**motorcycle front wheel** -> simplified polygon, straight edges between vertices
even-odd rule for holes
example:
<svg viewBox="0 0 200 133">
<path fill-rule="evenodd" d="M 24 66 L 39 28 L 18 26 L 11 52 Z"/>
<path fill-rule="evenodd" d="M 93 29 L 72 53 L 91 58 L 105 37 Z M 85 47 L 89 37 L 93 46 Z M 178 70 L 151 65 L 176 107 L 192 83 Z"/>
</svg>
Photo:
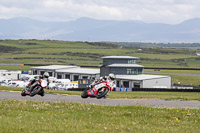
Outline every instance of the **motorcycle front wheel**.
<svg viewBox="0 0 200 133">
<path fill-rule="evenodd" d="M 26 91 L 24 90 L 21 92 L 21 96 L 26 96 Z"/>
<path fill-rule="evenodd" d="M 97 92 L 96 98 L 99 99 L 103 97 L 105 97 L 109 90 L 108 88 L 102 87 L 104 88 L 100 88 Z"/>
<path fill-rule="evenodd" d="M 39 93 L 40 92 L 42 88 L 41 87 L 37 87 L 37 85 L 32 91 L 30 95 L 32 97 Z"/>
</svg>

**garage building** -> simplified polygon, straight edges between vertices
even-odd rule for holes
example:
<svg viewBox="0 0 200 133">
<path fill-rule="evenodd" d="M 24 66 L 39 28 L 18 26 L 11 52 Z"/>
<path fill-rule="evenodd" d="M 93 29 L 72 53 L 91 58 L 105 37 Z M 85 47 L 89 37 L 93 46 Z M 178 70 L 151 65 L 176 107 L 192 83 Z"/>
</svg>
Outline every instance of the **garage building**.
<svg viewBox="0 0 200 133">
<path fill-rule="evenodd" d="M 104 63 L 100 66 L 100 70 L 98 69 L 81 68 L 78 66 L 53 65 L 47 66 L 36 67 L 32 67 L 31 70 L 32 74 L 38 75 L 42 75 L 45 72 L 49 72 L 50 76 L 55 77 L 58 79 L 69 79 L 72 81 L 76 81 L 84 79 L 84 81 L 88 80 L 88 84 L 89 83 L 91 79 L 99 79 L 101 75 L 102 76 L 106 76 L 110 73 L 114 73 L 116 76 L 116 87 L 129 88 L 171 88 L 171 78 L 170 76 L 150 75 L 143 74 L 144 66 L 136 64 L 136 61 L 140 59 L 136 57 L 126 56 L 104 56 L 106 57 L 102 57 Z"/>
<path fill-rule="evenodd" d="M 102 57 L 103 61 L 103 63 L 101 66 L 100 70 L 100 74 L 101 76 L 105 76 L 109 74 L 110 73 L 114 73 L 116 76 L 116 87 L 127 88 L 171 88 L 171 78 L 170 76 L 150 75 L 142 74 L 144 69 L 144 66 L 136 64 L 136 61 L 140 59 L 136 57 L 126 56 L 104 56 L 106 57 Z"/>
</svg>

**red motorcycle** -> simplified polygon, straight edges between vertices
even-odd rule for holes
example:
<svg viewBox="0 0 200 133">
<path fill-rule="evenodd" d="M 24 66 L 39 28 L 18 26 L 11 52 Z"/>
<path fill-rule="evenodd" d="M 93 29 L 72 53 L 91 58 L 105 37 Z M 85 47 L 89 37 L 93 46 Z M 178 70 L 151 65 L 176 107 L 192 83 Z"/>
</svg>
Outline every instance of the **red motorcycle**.
<svg viewBox="0 0 200 133">
<path fill-rule="evenodd" d="M 105 97 L 106 97 L 106 96 L 110 90 L 110 93 L 113 89 L 114 83 L 114 81 L 105 80 L 107 81 L 102 81 L 98 84 L 97 84 L 91 88 L 88 88 L 83 91 L 81 95 L 82 98 L 87 98 L 89 97 L 94 98 L 96 97 L 98 99 Z"/>
</svg>

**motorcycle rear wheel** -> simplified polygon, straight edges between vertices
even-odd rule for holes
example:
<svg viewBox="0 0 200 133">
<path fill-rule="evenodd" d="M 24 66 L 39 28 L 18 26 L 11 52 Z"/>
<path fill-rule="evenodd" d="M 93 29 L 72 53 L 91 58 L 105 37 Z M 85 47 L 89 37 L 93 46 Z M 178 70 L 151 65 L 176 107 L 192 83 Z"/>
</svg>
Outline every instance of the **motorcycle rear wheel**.
<svg viewBox="0 0 200 133">
<path fill-rule="evenodd" d="M 97 93 L 96 98 L 99 99 L 105 97 L 106 94 L 108 93 L 109 89 L 104 87 L 100 89 L 99 89 Z M 103 91 L 101 90 L 104 89 Z"/>
<path fill-rule="evenodd" d="M 86 89 L 82 92 L 81 97 L 84 98 L 88 98 L 87 89 Z"/>
</svg>

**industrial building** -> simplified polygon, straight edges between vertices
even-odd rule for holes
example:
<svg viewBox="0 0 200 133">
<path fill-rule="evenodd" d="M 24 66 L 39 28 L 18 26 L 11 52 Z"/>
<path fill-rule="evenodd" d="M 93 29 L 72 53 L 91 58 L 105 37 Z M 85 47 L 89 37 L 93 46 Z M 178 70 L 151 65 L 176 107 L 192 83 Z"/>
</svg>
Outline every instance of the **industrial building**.
<svg viewBox="0 0 200 133">
<path fill-rule="evenodd" d="M 56 77 L 56 70 L 64 69 L 77 68 L 81 68 L 77 66 L 73 66 L 59 65 L 51 65 L 47 66 L 33 67 L 31 69 L 31 74 L 34 75 L 42 75 L 46 72 L 48 72 L 50 76 L 55 77 Z"/>
<path fill-rule="evenodd" d="M 21 71 L 10 71 L 4 70 L 0 70 L 0 77 L 8 80 L 18 80 L 21 74 Z"/>
<path fill-rule="evenodd" d="M 142 74 L 138 75 L 117 75 L 116 78 L 116 85 L 117 87 L 128 88 L 171 88 L 171 77 L 169 76 L 152 75 L 151 75 Z"/>
<path fill-rule="evenodd" d="M 136 64 L 136 61 L 140 59 L 136 57 L 126 56 L 104 56 L 106 57 L 102 57 L 103 61 L 103 63 L 100 68 L 100 74 L 101 76 L 105 76 L 109 74 L 110 73 L 114 73 L 116 76 L 116 85 L 117 87 L 126 88 L 171 88 L 171 77 L 169 76 L 150 75 L 146 75 L 142 74 L 143 72 L 144 66 Z"/>
<path fill-rule="evenodd" d="M 34 75 L 42 75 L 45 73 L 43 72 L 48 72 L 50 76 L 55 77 L 58 79 L 70 79 L 72 81 L 78 81 L 80 79 L 96 79 L 100 78 L 100 71 L 99 69 L 95 69 L 81 68 L 78 66 L 72 66 L 56 65 L 50 65 L 48 66 L 32 67 L 31 69 L 31 73 Z"/>
<path fill-rule="evenodd" d="M 99 69 L 95 69 L 81 68 L 69 68 L 71 69 L 67 68 L 69 69 L 64 69 L 56 70 L 56 77 L 59 79 L 70 79 L 72 81 L 78 81 L 80 79 L 99 79 L 100 77 L 100 71 Z"/>
<path fill-rule="evenodd" d="M 142 74 L 143 72 L 144 66 L 136 64 L 136 61 L 140 59 L 136 57 L 126 56 L 106 56 L 101 58 L 103 59 L 103 63 L 100 67 L 100 70 L 98 69 L 81 68 L 78 66 L 73 66 L 55 65 L 36 67 L 32 67 L 31 69 L 31 73 L 38 75 L 36 74 L 42 75 L 45 71 L 49 72 L 50 76 L 55 77 L 58 79 L 69 79 L 72 81 L 78 81 L 78 80 L 82 82 L 84 78 L 84 83 L 90 83 L 91 78 L 92 79 L 99 79 L 101 75 L 102 76 L 106 76 L 110 73 L 114 73 L 116 76 L 116 87 L 127 88 L 171 88 L 171 78 L 170 76 L 150 75 Z M 82 86 L 84 86 L 83 83 Z"/>
</svg>

